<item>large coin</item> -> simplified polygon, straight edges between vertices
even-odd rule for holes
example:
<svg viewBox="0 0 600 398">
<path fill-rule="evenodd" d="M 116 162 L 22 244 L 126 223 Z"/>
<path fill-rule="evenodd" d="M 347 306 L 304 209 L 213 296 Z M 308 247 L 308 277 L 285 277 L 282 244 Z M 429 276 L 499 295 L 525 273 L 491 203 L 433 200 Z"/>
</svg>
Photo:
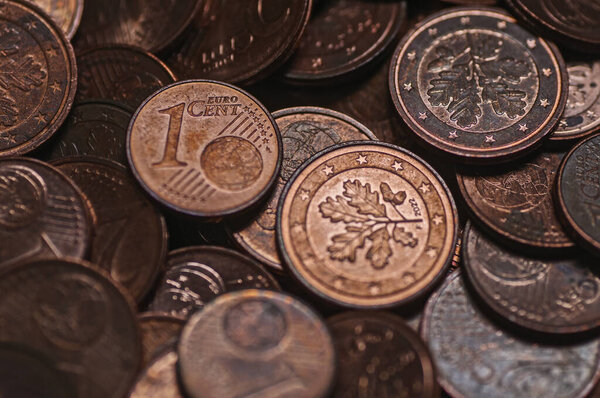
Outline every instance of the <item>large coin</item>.
<svg viewBox="0 0 600 398">
<path fill-rule="evenodd" d="M 179 385 L 177 377 L 177 368 L 178 356 L 175 347 L 164 351 L 149 364 L 145 370 L 143 370 L 130 393 L 129 398 L 146 398 L 150 397 L 171 398 L 183 398 Z"/>
<path fill-rule="evenodd" d="M 83 10 L 84 4 L 84 0 L 28 0 L 45 11 L 63 31 L 68 39 L 72 39 L 79 26 Z"/>
</svg>

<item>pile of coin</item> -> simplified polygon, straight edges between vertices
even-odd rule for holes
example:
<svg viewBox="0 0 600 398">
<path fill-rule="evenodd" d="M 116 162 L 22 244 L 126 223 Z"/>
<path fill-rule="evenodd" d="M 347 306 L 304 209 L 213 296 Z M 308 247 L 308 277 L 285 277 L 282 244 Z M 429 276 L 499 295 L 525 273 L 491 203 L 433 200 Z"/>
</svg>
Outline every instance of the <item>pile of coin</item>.
<svg viewBox="0 0 600 398">
<path fill-rule="evenodd" d="M 600 397 L 600 270 L 595 269 L 600 255 L 600 28 L 599 0 L 423 0 L 419 2 L 380 0 L 0 0 L 0 397 L 320 398 L 455 397 Z"/>
</svg>

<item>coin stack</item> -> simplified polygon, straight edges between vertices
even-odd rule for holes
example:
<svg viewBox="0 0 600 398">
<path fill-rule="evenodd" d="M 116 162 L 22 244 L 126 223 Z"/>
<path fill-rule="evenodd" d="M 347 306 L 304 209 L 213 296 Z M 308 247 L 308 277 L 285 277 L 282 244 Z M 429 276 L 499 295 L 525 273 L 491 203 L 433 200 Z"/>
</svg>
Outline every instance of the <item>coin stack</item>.
<svg viewBox="0 0 600 398">
<path fill-rule="evenodd" d="M 600 0 L 274 0 L 0 0 L 0 396 L 22 398 L 327 398 L 425 398 L 600 397 L 600 252 Z"/>
</svg>

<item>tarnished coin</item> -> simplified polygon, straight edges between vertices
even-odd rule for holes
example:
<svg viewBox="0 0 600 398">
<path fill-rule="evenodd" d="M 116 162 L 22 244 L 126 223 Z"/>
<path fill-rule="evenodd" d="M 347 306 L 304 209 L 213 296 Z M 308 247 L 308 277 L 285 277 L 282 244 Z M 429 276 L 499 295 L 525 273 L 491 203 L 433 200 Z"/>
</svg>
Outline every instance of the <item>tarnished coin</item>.
<svg viewBox="0 0 600 398">
<path fill-rule="evenodd" d="M 221 296 L 192 317 L 183 330 L 178 350 L 181 381 L 190 398 L 259 397 L 298 398 L 322 398 L 326 396 L 334 380 L 335 366 L 335 357 L 332 339 L 324 323 L 311 309 L 290 296 L 275 292 L 256 290 L 247 290 Z"/>
<path fill-rule="evenodd" d="M 569 345 L 552 345 L 539 340 L 535 341 L 526 340 L 499 327 L 488 318 L 475 303 L 466 288 L 460 272 L 454 272 L 430 299 L 426 307 L 421 332 L 430 349 L 436 365 L 440 384 L 454 398 L 478 397 L 495 398 L 517 397 L 524 398 L 552 397 L 557 398 L 583 398 L 593 387 L 598 378 L 600 358 L 600 340 L 587 341 L 575 340 Z"/>
<path fill-rule="evenodd" d="M 79 86 L 76 98 L 78 102 L 86 100 L 109 100 L 119 102 L 135 110 L 150 95 L 163 86 L 173 83 L 176 79 L 170 69 L 161 61 L 151 54 L 138 48 L 120 45 L 114 45 L 105 47 L 99 47 L 84 52 L 78 56 L 79 78 Z"/>
<path fill-rule="evenodd" d="M 150 305 L 151 311 L 187 318 L 195 311 L 202 308 L 216 297 L 228 292 L 245 289 L 264 289 L 279 290 L 279 283 L 257 262 L 232 250 L 214 246 L 198 246 L 179 249 L 169 253 L 167 261 L 167 269 L 157 288 L 154 299 Z"/>
<path fill-rule="evenodd" d="M 206 3 L 204 12 L 197 15 L 184 39 L 183 45 L 170 56 L 168 63 L 180 78 L 203 78 L 241 84 L 250 83 L 268 75 L 284 63 L 294 51 L 308 21 L 312 0 L 251 0 L 247 1 L 231 0 L 210 1 Z"/>
<path fill-rule="evenodd" d="M 0 342 L 26 345 L 52 358 L 76 388 L 76 397 L 103 398 L 120 398 L 126 394 L 136 375 L 141 359 L 141 349 L 133 302 L 121 287 L 111 281 L 108 276 L 89 263 L 60 260 L 42 260 L 0 270 L 0 289 L 2 296 L 0 303 L 0 319 L 2 323 L 0 330 Z"/>
<path fill-rule="evenodd" d="M 437 397 L 440 393 L 436 378 L 434 365 L 428 349 L 418 334 L 414 331 L 399 317 L 390 313 L 380 312 L 346 312 L 330 318 L 327 323 L 333 337 L 337 355 L 338 377 L 332 397 L 337 398 L 362 397 L 415 397 L 432 398 Z"/>
<path fill-rule="evenodd" d="M 83 0 L 29 0 L 30 2 L 35 4 L 47 13 L 52 19 L 62 30 L 68 39 L 72 39 L 79 26 L 83 10 L 84 4 Z"/>
<path fill-rule="evenodd" d="M 567 98 L 567 72 L 560 53 L 548 42 L 531 34 L 516 23 L 515 19 L 500 10 L 476 8 L 448 9 L 433 15 L 415 27 L 403 40 L 396 50 L 390 72 L 390 90 L 397 109 L 404 120 L 420 139 L 460 161 L 476 161 L 499 162 L 520 156 L 534 149 L 556 124 L 564 109 Z"/>
<path fill-rule="evenodd" d="M 38 147 L 52 136 L 64 121 L 72 105 L 77 85 L 77 70 L 74 53 L 71 45 L 62 32 L 44 12 L 25 0 L 5 0 L 0 8 L 0 35 L 3 44 L 0 53 L 0 62 L 2 73 L 0 80 L 0 157 L 11 156 L 27 153 Z"/>
<path fill-rule="evenodd" d="M 17 158 L 0 161 L 0 242 L 0 269 L 12 263 L 43 258 L 83 258 L 87 253 L 91 239 L 92 224 L 86 203 L 80 191 L 71 180 L 54 168 L 44 163 L 31 159 Z"/>
<path fill-rule="evenodd" d="M 308 107 L 298 107 L 278 111 L 272 114 L 282 135 L 283 147 L 283 159 L 282 168 L 273 193 L 262 211 L 247 225 L 234 227 L 233 237 L 243 248 L 260 261 L 279 271 L 283 270 L 277 249 L 275 231 L 276 221 L 276 211 L 282 190 L 291 176 L 303 162 L 323 149 L 342 142 L 354 140 L 373 140 L 377 139 L 370 130 L 355 120 L 340 113 L 322 108 Z"/>
<path fill-rule="evenodd" d="M 406 20 L 406 1 L 393 2 L 378 0 L 373 1 L 359 0 L 331 0 L 316 5 L 314 13 L 297 50 L 286 69 L 285 79 L 302 83 L 316 83 L 339 78 L 366 66 L 385 51 L 396 39 Z"/>
<path fill-rule="evenodd" d="M 266 195 L 277 177 L 282 161 L 282 140 L 277 126 L 266 109 L 246 92 L 225 83 L 210 81 L 196 80 L 175 83 L 160 90 L 147 99 L 136 112 L 129 127 L 127 141 L 127 153 L 129 162 L 138 181 L 160 203 L 178 212 L 199 217 L 213 218 L 237 213 L 254 205 Z"/>
<path fill-rule="evenodd" d="M 129 398 L 146 398 L 150 397 L 171 398 L 184 398 L 180 390 L 177 378 L 177 368 L 178 356 L 174 347 L 166 350 L 159 356 L 155 358 L 141 374 L 129 395 Z"/>
<path fill-rule="evenodd" d="M 141 333 L 143 356 L 142 365 L 148 364 L 153 357 L 163 348 L 170 343 L 175 343 L 178 339 L 185 322 L 183 318 L 161 314 L 149 313 L 144 313 L 138 317 Z"/>
<path fill-rule="evenodd" d="M 444 274 L 452 258 L 458 233 L 458 217 L 453 199 L 445 184 L 433 169 L 413 154 L 393 145 L 373 142 L 354 142 L 335 146 L 316 155 L 294 174 L 286 186 L 279 204 L 277 226 L 278 240 L 283 258 L 294 276 L 309 290 L 319 296 L 338 305 L 357 308 L 387 307 L 404 303 L 421 295 L 435 284 Z"/>
<path fill-rule="evenodd" d="M 468 223 L 465 232 L 464 265 L 468 276 L 477 292 L 489 306 L 505 318 L 523 327 L 547 333 L 570 333 L 586 331 L 600 326 L 600 274 L 596 269 L 596 261 L 582 257 L 575 259 L 547 259 L 524 256 L 496 244 Z"/>
<path fill-rule="evenodd" d="M 574 243 L 565 233 L 556 215 L 552 191 L 557 171 L 565 153 L 553 152 L 542 152 L 528 158 L 521 163 L 491 169 L 479 168 L 475 170 L 467 167 L 458 169 L 457 179 L 460 191 L 468 207 L 478 220 L 500 237 L 534 249 L 563 249 L 573 247 Z"/>
</svg>

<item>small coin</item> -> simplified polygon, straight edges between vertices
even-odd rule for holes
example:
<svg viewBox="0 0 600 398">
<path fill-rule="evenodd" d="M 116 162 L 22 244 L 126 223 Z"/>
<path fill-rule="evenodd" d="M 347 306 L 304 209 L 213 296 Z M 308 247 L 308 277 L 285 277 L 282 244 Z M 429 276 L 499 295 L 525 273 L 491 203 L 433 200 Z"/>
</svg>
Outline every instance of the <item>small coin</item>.
<svg viewBox="0 0 600 398">
<path fill-rule="evenodd" d="M 415 397 L 432 398 L 440 395 L 439 387 L 437 383 L 434 365 L 428 349 L 418 334 L 414 331 L 399 317 L 390 313 L 380 312 L 345 312 L 330 318 L 327 323 L 333 337 L 337 355 L 338 377 L 332 397 L 336 398 L 357 397 Z"/>
<path fill-rule="evenodd" d="M 79 26 L 83 10 L 84 3 L 83 0 L 28 0 L 32 3 L 35 4 L 47 13 L 52 19 L 62 30 L 68 39 L 72 39 Z"/>
<path fill-rule="evenodd" d="M 390 72 L 390 90 L 397 109 L 402 118 L 420 139 L 459 161 L 499 162 L 520 156 L 534 149 L 556 124 L 565 107 L 568 81 L 566 68 L 559 52 L 542 38 L 532 35 L 516 23 L 515 19 L 504 12 L 494 9 L 462 8 L 446 10 L 435 14 L 419 24 L 405 37 L 396 50 Z"/>
<path fill-rule="evenodd" d="M 266 109 L 246 92 L 225 83 L 210 81 L 196 80 L 176 83 L 161 89 L 143 103 L 133 117 L 128 131 L 127 152 L 129 162 L 138 181 L 160 203 L 178 212 L 198 217 L 213 218 L 237 213 L 254 205 L 265 197 L 277 177 L 282 161 L 282 140 L 277 126 Z"/>
<path fill-rule="evenodd" d="M 143 356 L 142 364 L 145 365 L 150 363 L 150 362 L 160 350 L 170 343 L 176 342 L 179 338 L 182 328 L 186 321 L 182 318 L 162 314 L 144 313 L 138 317 L 141 333 Z"/>
<path fill-rule="evenodd" d="M 141 347 L 133 302 L 121 287 L 114 283 L 102 272 L 90 263 L 61 260 L 41 260 L 3 269 L 0 278 L 0 290 L 3 298 L 0 302 L 0 341 L 25 345 L 51 357 L 74 384 L 78 397 L 101 398 L 122 398 L 128 390 L 136 375 L 141 359 Z"/>
<path fill-rule="evenodd" d="M 354 140 L 373 140 L 377 139 L 370 130 L 355 120 L 343 114 L 323 108 L 307 107 L 298 107 L 278 111 L 272 114 L 282 135 L 283 147 L 283 157 L 282 168 L 274 190 L 266 205 L 248 226 L 232 227 L 238 230 L 232 234 L 234 239 L 249 253 L 263 263 L 278 271 L 282 271 L 281 260 L 277 251 L 275 230 L 276 220 L 276 210 L 283 188 L 291 176 L 303 162 L 323 149 L 342 142 Z"/>
<path fill-rule="evenodd" d="M 71 45 L 62 32 L 44 12 L 25 0 L 6 0 L 0 8 L 0 35 L 4 44 L 1 55 L 2 63 L 2 76 L 0 83 L 0 157 L 13 156 L 30 152 L 49 139 L 64 121 L 72 105 L 77 85 L 77 70 L 74 53 Z"/>
<path fill-rule="evenodd" d="M 283 258 L 293 275 L 311 292 L 338 305 L 357 308 L 387 307 L 404 303 L 421 295 L 443 276 L 452 258 L 458 233 L 458 217 L 452 196 L 438 174 L 419 158 L 407 151 L 392 145 L 374 142 L 354 142 L 334 146 L 316 155 L 294 174 L 286 186 L 279 204 L 277 225 L 278 241 Z"/>
<path fill-rule="evenodd" d="M 332 339 L 323 321 L 308 307 L 289 296 L 281 293 L 257 290 L 246 290 L 221 296 L 192 317 L 184 328 L 178 348 L 180 377 L 184 388 L 191 398 L 251 397 L 322 398 L 326 396 L 334 380 L 335 366 L 335 357 Z"/>
<path fill-rule="evenodd" d="M 154 298 L 150 306 L 151 311 L 187 318 L 195 311 L 202 308 L 208 303 L 224 293 L 244 289 L 264 289 L 279 290 L 279 284 L 259 263 L 230 249 L 212 246 L 200 246 L 179 249 L 169 253 L 167 261 L 167 269 L 157 288 Z"/>
<path fill-rule="evenodd" d="M 178 356 L 174 347 L 164 351 L 160 356 L 155 358 L 141 374 L 129 395 L 129 398 L 146 398 L 150 397 L 171 398 L 184 398 L 180 390 L 177 378 L 177 368 Z"/>
<path fill-rule="evenodd" d="M 598 339 L 591 341 L 577 340 L 567 345 L 555 345 L 539 341 L 527 340 L 499 327 L 484 314 L 466 289 L 461 274 L 457 271 L 452 274 L 427 303 L 421 331 L 422 337 L 427 341 L 438 370 L 438 381 L 451 396 L 456 398 L 471 397 L 504 398 L 508 397 L 535 398 L 543 397 L 582 398 L 592 389 L 598 378 L 600 358 L 600 343 Z"/>
</svg>

